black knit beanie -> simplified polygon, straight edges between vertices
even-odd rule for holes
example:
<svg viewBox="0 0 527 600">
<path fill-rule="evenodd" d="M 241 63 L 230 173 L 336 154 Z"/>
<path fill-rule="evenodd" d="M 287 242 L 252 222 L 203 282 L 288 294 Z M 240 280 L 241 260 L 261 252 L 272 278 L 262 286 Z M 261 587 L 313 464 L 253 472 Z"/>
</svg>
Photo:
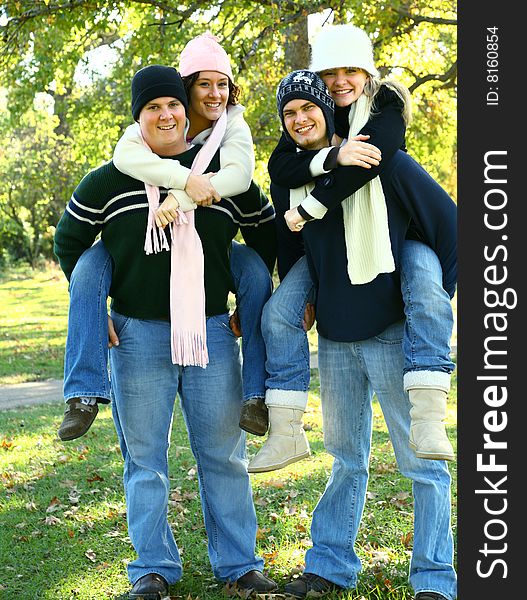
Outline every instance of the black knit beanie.
<svg viewBox="0 0 527 600">
<path fill-rule="evenodd" d="M 132 80 L 131 86 L 132 98 L 132 112 L 134 120 L 138 121 L 141 110 L 150 101 L 160 97 L 173 97 L 177 99 L 184 105 L 186 113 L 188 113 L 188 101 L 182 79 L 177 70 L 173 67 L 158 65 L 151 65 L 143 68 L 136 72 Z"/>
<path fill-rule="evenodd" d="M 335 106 L 328 89 L 324 82 L 316 72 L 305 70 L 297 70 L 292 72 L 282 79 L 278 86 L 276 96 L 278 113 L 281 121 L 284 133 L 290 141 L 294 142 L 287 132 L 284 121 L 283 114 L 283 110 L 285 106 L 289 101 L 297 99 L 303 99 L 311 101 L 321 109 L 324 115 L 326 124 L 328 141 L 332 141 L 331 140 L 335 131 L 334 120 L 334 114 Z"/>
</svg>

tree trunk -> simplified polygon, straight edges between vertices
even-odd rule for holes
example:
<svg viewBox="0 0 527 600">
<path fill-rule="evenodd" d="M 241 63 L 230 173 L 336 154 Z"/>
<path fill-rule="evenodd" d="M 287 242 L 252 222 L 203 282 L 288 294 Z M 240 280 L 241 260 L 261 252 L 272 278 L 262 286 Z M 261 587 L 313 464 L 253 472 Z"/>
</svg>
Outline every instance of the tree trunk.
<svg viewBox="0 0 527 600">
<path fill-rule="evenodd" d="M 298 21 L 294 22 L 286 31 L 285 55 L 285 62 L 286 66 L 289 71 L 300 69 L 308 69 L 310 60 L 310 50 L 308 38 L 308 20 L 307 15 L 301 17 Z"/>
</svg>

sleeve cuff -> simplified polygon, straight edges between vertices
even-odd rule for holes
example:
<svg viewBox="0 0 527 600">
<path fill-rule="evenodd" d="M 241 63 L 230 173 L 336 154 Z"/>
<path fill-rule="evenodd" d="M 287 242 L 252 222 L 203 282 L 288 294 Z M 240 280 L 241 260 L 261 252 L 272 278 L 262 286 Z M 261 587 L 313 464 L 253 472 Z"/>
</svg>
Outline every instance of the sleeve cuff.
<svg viewBox="0 0 527 600">
<path fill-rule="evenodd" d="M 170 189 L 169 192 L 175 197 L 179 204 L 179 208 L 184 212 L 187 212 L 196 208 L 196 205 L 186 193 L 180 189 Z"/>
<path fill-rule="evenodd" d="M 171 174 L 169 182 L 169 188 L 175 188 L 180 190 L 184 190 L 191 172 L 189 168 L 179 165 L 179 167 L 173 170 L 173 174 Z"/>
<path fill-rule="evenodd" d="M 303 205 L 299 205 L 297 208 L 298 211 L 301 217 L 306 221 L 310 221 L 314 219 L 302 206 Z"/>
<path fill-rule="evenodd" d="M 310 174 L 315 177 L 328 173 L 330 171 L 325 169 L 324 164 L 329 153 L 332 151 L 333 147 L 328 147 L 320 150 L 314 157 L 311 161 L 309 166 Z"/>
<path fill-rule="evenodd" d="M 302 207 L 306 213 L 310 215 L 315 219 L 322 219 L 325 215 L 328 210 L 326 206 L 319 202 L 316 198 L 309 194 L 302 202 L 298 208 Z"/>
</svg>

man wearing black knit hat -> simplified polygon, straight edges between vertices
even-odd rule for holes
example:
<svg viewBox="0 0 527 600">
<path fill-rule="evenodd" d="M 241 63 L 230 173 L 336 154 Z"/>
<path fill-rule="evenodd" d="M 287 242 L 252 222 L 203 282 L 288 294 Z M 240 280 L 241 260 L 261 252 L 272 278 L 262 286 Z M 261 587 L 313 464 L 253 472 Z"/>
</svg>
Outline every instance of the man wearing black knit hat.
<svg viewBox="0 0 527 600">
<path fill-rule="evenodd" d="M 292 327 L 286 331 L 278 331 L 278 325 L 287 320 L 281 315 L 276 318 L 270 315 L 288 292 L 292 293 L 291 301 L 296 307 L 295 299 L 300 298 L 299 314 L 304 313 L 303 327 L 308 330 L 313 324 L 313 312 L 311 285 L 304 260 L 294 264 L 298 256 L 291 250 L 298 238 L 290 241 L 285 219 L 276 220 L 277 231 L 282 243 L 278 244 L 278 273 L 281 280 L 292 266 L 294 271 L 288 281 L 297 276 L 299 281 L 308 281 L 306 290 L 299 285 L 281 285 L 265 307 L 262 322 L 262 331 L 266 340 L 267 352 L 266 368 L 269 374 L 266 384 L 266 403 L 269 413 L 270 428 L 267 440 L 249 464 L 249 472 L 267 472 L 310 456 L 309 443 L 303 427 L 302 418 L 307 403 L 309 376 L 309 353 L 307 339 Z M 321 164 L 338 160 L 339 149 L 330 147 L 334 134 L 334 102 L 321 78 L 316 73 L 306 70 L 297 70 L 284 77 L 277 88 L 276 101 L 284 135 L 301 150 L 321 150 Z M 381 156 L 375 147 L 365 142 L 366 136 L 358 136 L 359 141 L 353 146 L 349 144 L 344 157 L 349 161 L 348 150 L 355 147 L 354 161 L 357 157 L 376 165 Z M 300 206 L 296 207 L 306 222 L 312 217 Z M 303 309 L 306 298 L 310 298 L 307 307 Z M 290 334 L 296 337 L 291 344 Z M 289 190 L 283 190 L 288 197 Z M 291 365 L 284 370 L 284 364 Z"/>
<path fill-rule="evenodd" d="M 188 112 L 188 101 L 183 82 L 179 74 L 175 68 L 161 65 L 151 65 L 138 70 L 133 78 L 131 86 L 132 100 L 132 114 L 135 121 L 139 121 L 139 116 L 143 107 L 150 101 L 156 98 L 163 97 L 175 97 L 184 107 L 186 112 Z"/>
<path fill-rule="evenodd" d="M 169 493 L 168 452 L 175 397 L 179 395 L 197 467 L 210 560 L 215 578 L 233 585 L 241 593 L 265 592 L 276 588 L 276 584 L 262 574 L 263 560 L 255 554 L 257 524 L 245 456 L 245 436 L 238 426 L 242 398 L 240 348 L 230 329 L 227 301 L 232 284 L 229 257 L 231 242 L 239 228 L 230 215 L 225 198 L 218 203 L 225 210 L 213 210 L 199 206 L 174 229 L 172 244 L 188 263 L 199 257 L 203 270 L 194 270 L 186 277 L 172 277 L 175 251 L 144 252 L 149 206 L 145 184 L 118 171 L 111 161 L 86 175 L 76 189 L 56 229 L 54 250 L 68 279 L 82 254 L 91 248 L 99 233 L 113 265 L 111 289 L 113 322 L 120 342 L 110 350 L 113 416 L 124 461 L 124 481 L 129 535 L 138 557 L 126 566 L 132 586 L 130 600 L 159 600 L 169 595 L 169 585 L 181 580 L 183 572 L 179 551 L 167 518 Z M 185 139 L 187 120 L 187 100 L 181 78 L 174 68 L 155 65 L 139 70 L 132 82 L 132 114 L 139 123 L 144 141 L 160 157 L 175 158 L 189 168 L 201 146 L 189 147 Z M 204 318 L 207 354 L 205 366 L 183 359 L 179 365 L 171 361 L 171 301 L 174 288 L 181 308 L 198 294 L 205 305 L 199 316 Z M 195 226 L 186 239 L 192 246 L 174 246 L 177 237 Z M 215 173 L 220 167 L 218 151 L 205 170 Z M 189 341 L 197 346 L 195 329 L 190 329 Z M 167 190 L 158 190 L 162 199 Z"/>
</svg>

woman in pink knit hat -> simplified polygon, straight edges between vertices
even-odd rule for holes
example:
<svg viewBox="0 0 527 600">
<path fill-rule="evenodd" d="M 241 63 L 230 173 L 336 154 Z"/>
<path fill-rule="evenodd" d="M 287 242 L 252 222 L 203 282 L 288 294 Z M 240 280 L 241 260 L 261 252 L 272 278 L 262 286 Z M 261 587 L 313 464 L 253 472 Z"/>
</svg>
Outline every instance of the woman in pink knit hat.
<svg viewBox="0 0 527 600">
<path fill-rule="evenodd" d="M 146 150 L 138 133 L 137 124 L 129 126 L 115 147 L 113 161 L 120 170 L 153 185 L 159 185 L 177 192 L 172 194 L 184 211 L 193 207 L 189 200 L 195 204 L 208 205 L 222 197 L 229 197 L 246 191 L 250 186 L 254 170 L 254 152 L 251 132 L 243 117 L 244 107 L 239 104 L 240 88 L 235 84 L 229 57 L 214 35 L 208 32 L 194 38 L 187 43 L 180 56 L 179 71 L 183 79 L 189 100 L 189 118 L 187 140 L 196 144 L 203 144 L 210 137 L 212 130 L 221 131 L 216 137 L 215 150 L 221 145 L 221 169 L 216 175 L 195 175 L 175 161 L 159 160 Z M 158 212 L 159 225 L 164 226 L 173 219 L 174 202 L 162 203 Z"/>
<path fill-rule="evenodd" d="M 265 368 L 265 348 L 260 328 L 261 311 L 272 291 L 271 273 L 274 267 L 275 255 L 274 209 L 252 179 L 254 170 L 254 152 L 251 132 L 243 116 L 244 108 L 239 102 L 240 88 L 235 84 L 229 57 L 213 35 L 208 32 L 189 41 L 181 54 L 179 68 L 189 100 L 188 122 L 186 134 L 188 143 L 203 145 L 199 155 L 210 160 L 219 149 L 220 167 L 217 173 L 200 175 L 181 165 L 177 160 L 161 159 L 144 145 L 137 122 L 129 126 L 116 146 L 113 162 L 119 170 L 150 185 L 165 188 L 170 191 L 157 210 L 155 219 L 157 226 L 164 227 L 176 218 L 179 210 L 186 212 L 200 205 L 215 208 L 214 203 L 223 198 L 232 198 L 234 207 L 231 218 L 245 230 L 244 237 L 247 245 L 232 242 L 231 267 L 239 310 L 240 326 L 234 320 L 232 327 L 243 331 L 243 405 L 239 427 L 257 435 L 264 435 L 268 427 L 267 409 L 264 402 L 266 373 Z M 95 417 L 91 410 L 67 410 L 58 435 L 64 440 L 76 439 L 88 431 Z M 75 381 L 74 388 L 68 385 L 70 400 L 86 395 L 86 390 L 93 387 L 79 370 L 85 367 L 88 357 L 85 352 L 82 359 L 68 361 L 75 373 L 65 373 L 65 381 Z M 266 248 L 256 241 L 252 245 L 250 236 L 267 239 Z M 119 343 L 110 323 L 110 343 Z M 91 391 L 92 407 L 95 399 L 104 392 Z M 76 347 L 86 347 L 82 340 L 76 339 Z M 104 367 L 93 365 L 91 373 L 99 371 Z M 247 202 L 246 195 L 252 195 L 253 201 Z M 95 265 L 91 265 L 92 271 L 97 270 Z M 258 247 L 258 254 L 251 246 Z"/>
</svg>

